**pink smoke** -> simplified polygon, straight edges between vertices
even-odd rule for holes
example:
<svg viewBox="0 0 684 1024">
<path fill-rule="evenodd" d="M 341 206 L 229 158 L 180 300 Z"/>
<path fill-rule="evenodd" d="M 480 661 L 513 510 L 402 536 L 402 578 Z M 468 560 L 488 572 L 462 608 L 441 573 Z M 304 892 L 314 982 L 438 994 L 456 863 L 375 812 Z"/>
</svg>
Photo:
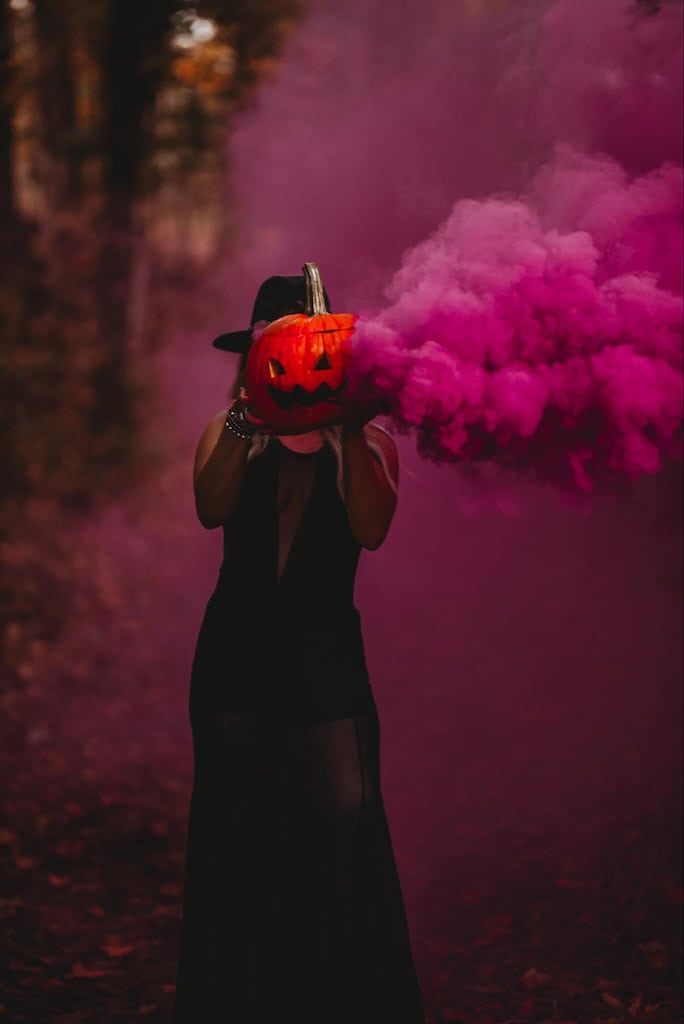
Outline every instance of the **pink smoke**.
<svg viewBox="0 0 684 1024">
<path fill-rule="evenodd" d="M 664 0 L 656 14 L 632 0 L 533 0 L 496 4 L 432 0 L 399 18 L 390 0 L 380 0 L 371 15 L 364 0 L 315 0 L 307 23 L 272 86 L 261 92 L 258 115 L 247 117 L 232 140 L 231 154 L 245 228 L 241 263 L 249 295 L 267 273 L 296 273 L 305 258 L 318 263 L 337 309 L 364 313 L 357 335 L 358 383 L 390 401 L 396 426 L 414 432 L 422 455 L 470 463 L 489 458 L 551 478 L 569 470 L 584 488 L 605 471 L 635 474 L 656 469 L 675 440 L 681 417 L 681 293 L 682 5 Z"/>
<path fill-rule="evenodd" d="M 408 252 L 386 293 L 390 303 L 379 315 L 361 318 L 354 336 L 355 389 L 387 401 L 398 428 L 416 431 L 420 453 L 439 460 L 494 460 L 550 478 L 569 466 L 577 485 L 590 490 L 592 477 L 608 469 L 632 475 L 655 472 L 681 426 L 683 409 L 681 272 L 682 268 L 682 169 L 670 163 L 633 180 L 613 158 L 583 155 L 564 143 L 535 177 L 525 197 L 458 201 L 449 217 L 432 236 Z"/>
</svg>

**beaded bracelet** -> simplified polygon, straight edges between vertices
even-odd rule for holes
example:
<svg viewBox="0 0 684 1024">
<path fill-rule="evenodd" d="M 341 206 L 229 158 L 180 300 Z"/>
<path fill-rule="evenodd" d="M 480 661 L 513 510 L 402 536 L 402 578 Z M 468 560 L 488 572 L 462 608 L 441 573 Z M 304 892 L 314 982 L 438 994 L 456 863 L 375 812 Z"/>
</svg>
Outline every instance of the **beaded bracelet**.
<svg viewBox="0 0 684 1024">
<path fill-rule="evenodd" d="M 255 425 L 249 422 L 241 408 L 239 408 L 239 401 L 237 398 L 227 410 L 225 425 L 232 432 L 241 439 L 251 439 L 254 435 L 257 429 Z"/>
</svg>

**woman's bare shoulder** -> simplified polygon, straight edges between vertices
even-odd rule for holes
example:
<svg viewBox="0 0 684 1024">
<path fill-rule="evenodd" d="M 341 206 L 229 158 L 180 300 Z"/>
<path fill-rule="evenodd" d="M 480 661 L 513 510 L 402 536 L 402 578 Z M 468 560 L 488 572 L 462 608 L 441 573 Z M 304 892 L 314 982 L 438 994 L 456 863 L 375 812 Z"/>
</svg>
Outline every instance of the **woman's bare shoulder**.
<svg viewBox="0 0 684 1024">
<path fill-rule="evenodd" d="M 201 436 L 199 444 L 201 445 L 204 440 L 213 438 L 214 442 L 217 440 L 225 425 L 227 410 L 226 407 L 213 414 L 209 420 Z"/>
<path fill-rule="evenodd" d="M 368 432 L 372 436 L 380 441 L 396 448 L 396 445 L 392 436 L 389 431 L 376 422 L 371 421 L 365 424 L 364 430 Z"/>
</svg>

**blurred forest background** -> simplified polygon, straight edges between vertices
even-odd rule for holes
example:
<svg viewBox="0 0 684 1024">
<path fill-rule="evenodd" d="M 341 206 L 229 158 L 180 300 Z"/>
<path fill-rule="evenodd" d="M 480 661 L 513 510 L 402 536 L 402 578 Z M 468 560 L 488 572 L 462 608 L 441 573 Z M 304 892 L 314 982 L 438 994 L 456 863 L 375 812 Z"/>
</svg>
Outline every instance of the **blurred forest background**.
<svg viewBox="0 0 684 1024">
<path fill-rule="evenodd" d="M 298 0 L 208 0 L 198 6 L 172 0 L 103 0 L 85 5 L 70 0 L 4 0 L 0 7 L 0 165 L 2 280 L 0 284 L 2 499 L 0 511 L 0 613 L 5 669 L 3 688 L 6 705 L 16 687 L 38 685 L 37 665 L 44 663 L 65 616 L 77 615 L 76 588 L 88 607 L 110 600 L 79 527 L 92 510 L 160 468 L 173 452 L 173 409 L 155 408 L 157 356 L 186 324 L 199 325 L 208 301 L 206 269 L 231 247 L 231 204 L 223 183 L 226 122 L 267 75 L 299 14 Z"/>
<path fill-rule="evenodd" d="M 321 258 L 333 293 L 357 298 L 374 273 L 365 242 L 377 244 L 379 281 L 464 193 L 516 187 L 518 166 L 554 138 L 522 132 L 528 108 L 507 101 L 535 91 L 499 75 L 502 56 L 502 41 L 532 47 L 545 5 L 539 0 L 425 0 L 393 9 L 392 1 L 307 0 L 0 0 L 0 631 L 3 671 L 0 683 L 0 864 L 8 889 L 0 894 L 0 1020 L 63 1024 L 170 1019 L 192 761 L 185 705 L 192 646 L 218 558 L 219 531 L 201 531 L 192 508 L 191 459 L 199 432 L 230 383 L 232 357 L 208 349 L 214 332 L 240 326 L 269 259 Z M 680 787 L 681 466 L 581 515 L 545 490 L 479 491 L 443 467 L 424 466 L 403 443 L 403 498 L 392 537 L 361 569 L 359 591 L 385 732 L 386 793 L 431 1024 L 500 1024 L 504 1020 L 672 1024 L 681 1018 L 681 866 Z M 328 180 L 328 151 L 297 153 L 288 171 L 303 182 L 299 203 L 285 204 L 278 155 L 299 145 L 300 99 L 341 147 Z M 453 140 L 446 131 L 453 109 L 418 101 L 405 118 L 393 84 L 425 77 L 427 97 L 463 85 L 465 101 Z M 241 116 L 284 63 L 290 74 L 232 150 Z M 319 231 L 309 204 L 312 182 L 320 209 L 327 211 L 329 181 L 343 192 L 331 230 Z M 624 0 L 626 9 L 653 25 L 681 0 Z M 291 114 L 282 149 L 260 148 L 284 108 Z M 458 141 L 475 109 L 472 161 L 460 169 Z M 463 77 L 430 73 L 434 52 L 464 65 Z M 240 207 L 238 171 L 255 183 Z M 413 147 L 412 180 L 399 156 Z M 480 35 L 462 27 L 489 16 Z M 369 186 L 356 203 L 360 175 Z"/>
</svg>

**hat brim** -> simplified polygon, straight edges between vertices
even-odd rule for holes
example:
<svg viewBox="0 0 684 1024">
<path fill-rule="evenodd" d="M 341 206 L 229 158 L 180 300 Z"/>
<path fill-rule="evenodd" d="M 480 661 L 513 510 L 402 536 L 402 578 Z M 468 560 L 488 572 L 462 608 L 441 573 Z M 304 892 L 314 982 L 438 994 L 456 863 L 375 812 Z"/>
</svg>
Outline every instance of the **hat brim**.
<svg viewBox="0 0 684 1024">
<path fill-rule="evenodd" d="M 228 332 L 220 335 L 213 340 L 212 345 L 218 349 L 242 354 L 247 352 L 251 344 L 253 329 L 252 328 L 245 330 Z"/>
</svg>

